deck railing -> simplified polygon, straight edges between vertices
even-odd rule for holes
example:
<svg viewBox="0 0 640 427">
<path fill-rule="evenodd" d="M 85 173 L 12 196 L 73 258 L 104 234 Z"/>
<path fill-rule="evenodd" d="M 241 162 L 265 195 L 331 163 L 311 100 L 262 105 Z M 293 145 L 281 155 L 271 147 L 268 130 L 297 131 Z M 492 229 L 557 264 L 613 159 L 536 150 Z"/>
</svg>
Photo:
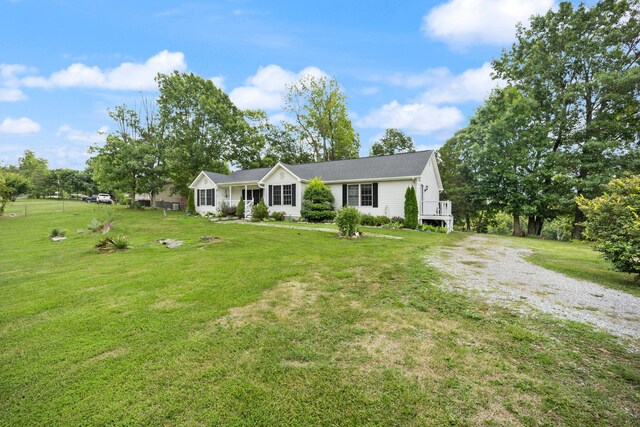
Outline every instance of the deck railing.
<svg viewBox="0 0 640 427">
<path fill-rule="evenodd" d="M 451 201 L 423 201 L 421 208 L 421 215 L 426 216 L 451 216 Z"/>
</svg>

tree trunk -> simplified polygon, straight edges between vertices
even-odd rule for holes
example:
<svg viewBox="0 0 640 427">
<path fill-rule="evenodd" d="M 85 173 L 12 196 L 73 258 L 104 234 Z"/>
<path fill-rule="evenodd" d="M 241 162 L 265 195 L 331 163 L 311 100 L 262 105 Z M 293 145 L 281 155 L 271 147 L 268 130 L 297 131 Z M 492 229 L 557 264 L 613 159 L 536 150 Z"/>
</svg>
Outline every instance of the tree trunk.
<svg viewBox="0 0 640 427">
<path fill-rule="evenodd" d="M 521 228 L 520 222 L 520 218 L 519 214 L 513 214 L 513 219 L 514 223 L 513 228 L 513 233 L 512 235 L 516 237 L 524 237 L 524 235 Z"/>
<path fill-rule="evenodd" d="M 573 225 L 572 238 L 576 240 L 583 240 L 583 228 L 582 224 L 586 218 L 584 214 L 580 209 L 576 203 L 575 208 Z"/>
<path fill-rule="evenodd" d="M 536 226 L 536 217 L 531 215 L 529 217 L 528 215 L 527 234 L 527 235 L 531 235 L 530 236 L 535 234 Z"/>
<path fill-rule="evenodd" d="M 465 215 L 466 229 L 466 231 L 471 231 L 471 223 L 470 216 L 467 212 Z"/>
<path fill-rule="evenodd" d="M 535 234 L 536 236 L 540 236 L 542 231 L 544 222 L 544 218 L 540 216 L 536 216 L 535 221 Z"/>
</svg>

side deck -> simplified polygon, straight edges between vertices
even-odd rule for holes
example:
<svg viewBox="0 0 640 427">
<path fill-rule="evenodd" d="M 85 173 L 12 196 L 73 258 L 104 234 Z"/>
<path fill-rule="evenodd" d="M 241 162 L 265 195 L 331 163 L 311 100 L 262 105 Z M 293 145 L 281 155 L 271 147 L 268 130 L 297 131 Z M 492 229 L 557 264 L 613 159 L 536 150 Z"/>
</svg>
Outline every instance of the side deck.
<svg viewBox="0 0 640 427">
<path fill-rule="evenodd" d="M 453 223 L 452 206 L 451 201 L 424 201 L 420 203 L 419 221 L 428 220 L 441 221 L 443 226 L 447 227 L 449 232 L 453 231 Z"/>
</svg>

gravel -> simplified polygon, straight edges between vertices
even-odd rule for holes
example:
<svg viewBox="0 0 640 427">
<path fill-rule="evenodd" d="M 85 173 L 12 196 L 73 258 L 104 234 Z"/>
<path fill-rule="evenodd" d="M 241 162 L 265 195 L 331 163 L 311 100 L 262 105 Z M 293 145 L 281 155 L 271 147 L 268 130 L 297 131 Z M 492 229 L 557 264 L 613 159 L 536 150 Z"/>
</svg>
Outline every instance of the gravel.
<svg viewBox="0 0 640 427">
<path fill-rule="evenodd" d="M 474 291 L 497 304 L 514 306 L 522 312 L 530 313 L 537 310 L 570 320 L 589 323 L 618 337 L 636 339 L 640 338 L 640 298 L 627 293 L 607 288 L 593 282 L 571 278 L 560 273 L 554 272 L 528 262 L 524 258 L 534 252 L 528 249 L 507 247 L 498 240 L 479 235 L 474 235 L 467 238 L 458 246 L 448 249 L 442 249 L 427 261 L 451 276 L 449 285 L 454 288 Z"/>
</svg>

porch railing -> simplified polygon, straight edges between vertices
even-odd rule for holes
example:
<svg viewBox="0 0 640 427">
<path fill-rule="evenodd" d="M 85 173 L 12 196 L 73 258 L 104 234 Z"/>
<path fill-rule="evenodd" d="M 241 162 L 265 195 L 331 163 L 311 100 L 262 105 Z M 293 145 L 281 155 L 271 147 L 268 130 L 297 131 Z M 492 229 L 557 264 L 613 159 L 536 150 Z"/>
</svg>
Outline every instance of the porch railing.
<svg viewBox="0 0 640 427">
<path fill-rule="evenodd" d="M 246 202 L 245 200 L 244 219 L 247 220 L 251 218 L 251 213 L 253 204 L 253 200 L 247 200 Z"/>
<path fill-rule="evenodd" d="M 423 201 L 421 205 L 421 215 L 426 216 L 451 216 L 451 201 Z"/>
</svg>

